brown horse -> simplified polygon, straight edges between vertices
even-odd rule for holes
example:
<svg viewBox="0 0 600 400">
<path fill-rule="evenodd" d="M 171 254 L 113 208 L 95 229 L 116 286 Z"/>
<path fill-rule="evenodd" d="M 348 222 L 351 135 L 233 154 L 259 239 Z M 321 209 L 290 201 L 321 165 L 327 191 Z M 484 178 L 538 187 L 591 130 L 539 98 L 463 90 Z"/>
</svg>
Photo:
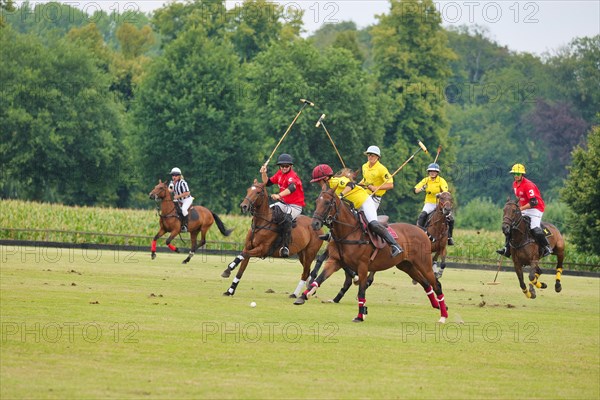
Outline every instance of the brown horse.
<svg viewBox="0 0 600 400">
<path fill-rule="evenodd" d="M 327 189 L 322 191 L 316 201 L 316 209 L 313 216 L 312 229 L 320 229 L 324 223 L 330 228 L 332 238 L 328 245 L 329 257 L 325 263 L 324 270 L 311 285 L 312 289 L 305 291 L 295 304 L 303 304 L 330 275 L 344 266 L 348 267 L 357 272 L 359 277 L 358 304 L 358 315 L 353 321 L 362 322 L 366 314 L 365 297 L 368 273 L 385 270 L 395 266 L 406 273 L 422 285 L 433 307 L 440 309 L 441 315 L 440 322 L 445 322 L 448 315 L 441 284 L 436 279 L 432 268 L 431 249 L 430 241 L 425 232 L 416 226 L 402 223 L 391 224 L 390 226 L 398 236 L 398 242 L 405 251 L 392 259 L 389 246 L 380 249 L 375 247 L 363 227 L 356 214 L 335 193 L 333 189 Z"/>
<path fill-rule="evenodd" d="M 228 278 L 239 263 L 242 263 L 229 289 L 223 295 L 230 296 L 234 295 L 237 286 L 242 277 L 251 257 L 279 257 L 281 245 L 278 225 L 273 219 L 273 214 L 269 204 L 269 197 L 265 185 L 255 180 L 253 185 L 247 189 L 246 196 L 240 205 L 241 211 L 252 215 L 252 222 L 247 234 L 243 251 L 228 266 L 220 276 Z M 305 286 L 310 270 L 310 266 L 317 254 L 323 241 L 318 236 L 324 232 L 311 229 L 311 219 L 301 214 L 296 220 L 295 226 L 293 227 L 289 249 L 291 255 L 297 254 L 303 268 L 301 279 L 295 291 L 290 297 L 297 297 Z"/>
<path fill-rule="evenodd" d="M 530 231 L 530 226 L 528 222 L 521 212 L 518 204 L 514 201 L 508 199 L 503 209 L 503 217 L 502 230 L 505 235 L 509 235 L 511 251 L 511 255 L 520 286 L 523 292 L 527 297 L 532 299 L 536 298 L 536 293 L 534 287 L 544 289 L 548 286 L 538 279 L 542 272 L 539 267 L 540 251 L 539 247 Z M 563 267 L 565 243 L 561 234 L 555 226 L 549 223 L 544 222 L 541 227 L 550 233 L 548 240 L 552 249 L 552 254 L 556 255 L 557 259 L 556 272 L 555 291 L 559 293 L 562 289 L 561 278 Z M 529 289 L 525 284 L 523 276 L 523 266 L 530 265 L 529 281 L 530 279 Z"/>
<path fill-rule="evenodd" d="M 177 207 L 172 199 L 170 191 L 166 183 L 160 180 L 154 188 L 149 194 L 150 198 L 160 203 L 159 207 L 160 225 L 160 229 L 153 239 L 151 246 L 151 255 L 152 259 L 156 259 L 156 250 L 157 240 L 167 232 L 171 233 L 165 242 L 172 251 L 179 252 L 178 248 L 170 243 L 181 231 L 181 223 L 178 212 Z M 191 242 L 191 247 L 188 256 L 183 262 L 185 264 L 189 262 L 194 255 L 196 250 L 201 247 L 206 243 L 206 234 L 210 227 L 216 222 L 220 232 L 225 236 L 229 236 L 232 231 L 227 229 L 217 214 L 202 206 L 192 206 L 189 210 L 189 215 L 188 230 L 190 234 Z M 197 246 L 197 238 L 199 231 L 201 234 L 201 241 Z"/>
<path fill-rule="evenodd" d="M 432 243 L 432 252 L 433 268 L 437 279 L 442 277 L 446 265 L 446 261 L 448 236 L 448 223 L 447 218 L 451 213 L 453 205 L 453 201 L 451 193 L 447 192 L 443 192 L 436 195 L 437 199 L 438 199 L 436 208 L 430 215 L 425 226 L 429 234 L 434 240 Z M 440 258 L 439 270 L 437 264 L 438 258 Z"/>
</svg>

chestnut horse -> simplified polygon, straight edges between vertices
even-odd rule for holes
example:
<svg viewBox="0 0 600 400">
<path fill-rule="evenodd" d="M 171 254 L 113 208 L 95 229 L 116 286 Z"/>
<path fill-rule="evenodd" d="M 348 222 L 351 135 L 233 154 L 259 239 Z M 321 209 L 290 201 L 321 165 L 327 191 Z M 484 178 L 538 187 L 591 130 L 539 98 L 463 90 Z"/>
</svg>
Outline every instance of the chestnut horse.
<svg viewBox="0 0 600 400">
<path fill-rule="evenodd" d="M 166 182 L 159 181 L 158 183 L 149 194 L 150 198 L 160 203 L 159 207 L 160 225 L 160 229 L 153 239 L 151 246 L 151 258 L 156 259 L 156 250 L 157 240 L 167 232 L 171 233 L 165 242 L 172 251 L 179 252 L 178 248 L 170 243 L 181 231 L 181 223 L 175 202 L 172 200 L 171 193 Z M 190 234 L 191 242 L 191 247 L 188 256 L 183 262 L 185 264 L 189 262 L 194 255 L 196 250 L 201 247 L 206 243 L 206 234 L 210 227 L 216 222 L 220 232 L 225 236 L 229 236 L 232 230 L 227 230 L 224 224 L 217 214 L 202 206 L 192 206 L 189 210 L 189 215 L 188 230 Z M 197 246 L 197 238 L 199 231 L 201 234 L 201 241 Z"/>
<path fill-rule="evenodd" d="M 358 302 L 358 314 L 354 321 L 362 322 L 366 313 L 366 302 L 367 276 L 369 271 L 374 272 L 385 270 L 395 266 L 406 273 L 422 285 L 433 307 L 440 309 L 441 317 L 439 322 L 444 323 L 448 315 L 441 284 L 436 279 L 432 268 L 431 249 L 431 242 L 423 230 L 416 226 L 402 223 L 396 223 L 388 225 L 394 230 L 398 237 L 397 241 L 405 251 L 392 259 L 389 246 L 377 249 L 370 239 L 358 217 L 353 210 L 336 195 L 334 189 L 327 189 L 322 191 L 316 201 L 316 209 L 313 216 L 312 227 L 316 230 L 321 228 L 323 224 L 327 225 L 330 229 L 332 236 L 327 248 L 330 257 L 325 261 L 324 271 L 311 283 L 312 289 L 304 291 L 302 295 L 294 304 L 303 304 L 329 276 L 344 266 L 348 267 L 358 273 L 359 279 Z"/>
<path fill-rule="evenodd" d="M 244 249 L 228 266 L 221 275 L 225 278 L 229 277 L 232 271 L 241 263 L 240 267 L 229 289 L 223 295 L 230 296 L 234 295 L 237 286 L 242 277 L 251 257 L 257 257 L 264 258 L 270 256 L 279 258 L 280 241 L 279 226 L 273 219 L 273 214 L 269 204 L 269 197 L 265 185 L 255 180 L 253 185 L 247 189 L 246 195 L 240 206 L 242 212 L 251 214 L 253 218 L 245 240 Z M 318 236 L 324 233 L 320 230 L 312 230 L 311 225 L 311 218 L 301 214 L 296 220 L 293 228 L 289 247 L 290 255 L 297 254 L 303 268 L 301 279 L 295 291 L 289 296 L 294 298 L 298 296 L 306 284 L 311 264 L 315 258 L 323 242 Z"/>
<path fill-rule="evenodd" d="M 426 225 L 425 224 L 428 233 L 434 240 L 431 245 L 433 265 L 434 273 L 438 279 L 442 277 L 446 265 L 446 261 L 448 236 L 448 225 L 447 216 L 451 213 L 453 205 L 453 201 L 451 193 L 447 192 L 443 192 L 436 195 L 437 199 L 437 204 L 436 208 L 429 216 Z M 438 270 L 437 262 L 439 256 L 440 260 L 440 265 Z"/>
<path fill-rule="evenodd" d="M 536 299 L 536 293 L 534 286 L 538 288 L 545 289 L 548 285 L 538 280 L 542 272 L 539 266 L 540 254 L 540 250 L 538 245 L 530 231 L 529 221 L 523 215 L 520 210 L 519 205 L 514 201 L 508 199 L 503 209 L 503 215 L 502 230 L 505 235 L 509 235 L 510 239 L 510 247 L 511 255 L 520 286 L 527 298 Z M 551 232 L 548 240 L 553 254 L 557 256 L 556 272 L 555 291 L 559 293 L 562 289 L 561 278 L 563 267 L 565 243 L 561 234 L 555 226 L 549 223 L 542 222 L 542 230 Z M 530 265 L 529 281 L 530 279 L 529 289 L 525 284 L 523 276 L 523 266 Z"/>
</svg>

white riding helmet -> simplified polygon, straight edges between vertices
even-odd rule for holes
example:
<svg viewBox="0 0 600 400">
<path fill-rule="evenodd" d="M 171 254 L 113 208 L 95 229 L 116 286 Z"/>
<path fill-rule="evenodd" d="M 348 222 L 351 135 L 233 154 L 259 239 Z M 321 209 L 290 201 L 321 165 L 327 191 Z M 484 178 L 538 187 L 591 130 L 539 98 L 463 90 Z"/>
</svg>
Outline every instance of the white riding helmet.
<svg viewBox="0 0 600 400">
<path fill-rule="evenodd" d="M 176 167 L 172 168 L 172 169 L 170 173 L 170 175 L 180 175 L 182 174 L 180 169 Z"/>
<path fill-rule="evenodd" d="M 372 145 L 371 147 L 370 145 L 364 153 L 365 155 L 370 154 L 374 154 L 381 158 L 381 152 L 379 147 L 377 146 Z"/>
</svg>

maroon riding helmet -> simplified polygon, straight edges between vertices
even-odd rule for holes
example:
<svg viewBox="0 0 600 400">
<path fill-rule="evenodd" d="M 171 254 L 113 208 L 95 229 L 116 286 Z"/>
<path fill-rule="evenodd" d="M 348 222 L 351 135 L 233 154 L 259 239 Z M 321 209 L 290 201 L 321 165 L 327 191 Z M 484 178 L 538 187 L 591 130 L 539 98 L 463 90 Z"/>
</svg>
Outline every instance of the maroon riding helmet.
<svg viewBox="0 0 600 400">
<path fill-rule="evenodd" d="M 324 179 L 324 178 L 333 176 L 333 174 L 334 174 L 332 169 L 329 165 L 325 164 L 320 164 L 313 169 L 312 174 L 312 178 L 313 178 L 310 182 L 312 183 L 317 182 Z"/>
</svg>

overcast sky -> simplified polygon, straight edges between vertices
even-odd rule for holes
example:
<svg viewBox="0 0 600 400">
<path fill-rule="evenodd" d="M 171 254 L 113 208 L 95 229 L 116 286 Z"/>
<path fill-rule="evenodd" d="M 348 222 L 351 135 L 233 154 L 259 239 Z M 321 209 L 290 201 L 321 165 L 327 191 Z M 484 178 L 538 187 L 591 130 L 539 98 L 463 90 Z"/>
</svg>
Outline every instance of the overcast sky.
<svg viewBox="0 0 600 400">
<path fill-rule="evenodd" d="M 569 43 L 575 37 L 600 35 L 600 0 L 547 0 L 525 1 L 510 0 L 484 1 L 473 0 L 455 1 L 434 1 L 442 17 L 444 26 L 477 25 L 486 27 L 490 38 L 514 51 L 529 52 L 539 55 L 547 51 L 553 51 Z M 304 9 L 304 27 L 310 34 L 326 23 L 337 23 L 350 20 L 355 22 L 360 29 L 377 22 L 376 15 L 389 12 L 389 0 L 340 0 L 326 1 L 304 0 L 277 1 L 289 9 Z M 61 0 L 61 2 L 79 7 L 91 14 L 97 8 L 122 12 L 134 9 L 146 12 L 151 11 L 162 6 L 166 2 L 161 0 L 128 1 L 108 0 Z M 228 9 L 242 3 L 238 1 L 227 1 Z M 47 2 L 30 0 L 31 5 Z M 23 1 L 15 1 L 19 6 Z"/>
</svg>

